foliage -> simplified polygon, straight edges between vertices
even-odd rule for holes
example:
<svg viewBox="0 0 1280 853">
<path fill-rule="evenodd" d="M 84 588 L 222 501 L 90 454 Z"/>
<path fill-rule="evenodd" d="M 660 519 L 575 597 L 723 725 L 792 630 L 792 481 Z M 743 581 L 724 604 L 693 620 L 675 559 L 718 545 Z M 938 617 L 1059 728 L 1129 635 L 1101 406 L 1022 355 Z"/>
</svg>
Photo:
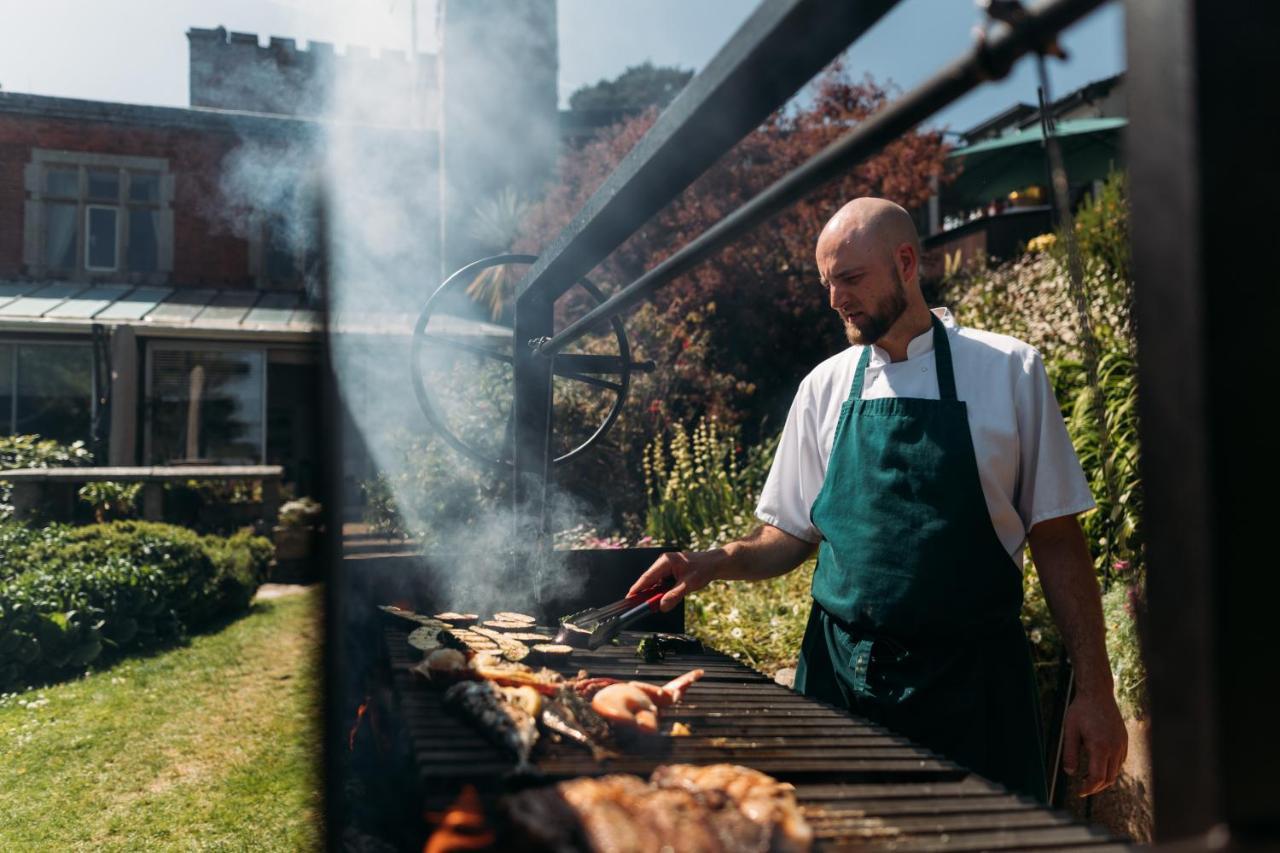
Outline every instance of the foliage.
<svg viewBox="0 0 1280 853">
<path fill-rule="evenodd" d="M 712 647 L 724 652 L 765 673 L 772 674 L 782 668 L 795 666 L 811 605 L 811 583 L 816 561 L 811 560 L 783 576 L 763 581 L 731 581 L 715 583 L 686 597 L 686 622 L 690 631 Z"/>
<path fill-rule="evenodd" d="M 649 502 L 645 532 L 659 542 L 693 550 L 710 548 L 743 535 L 758 525 L 753 510 L 780 437 L 769 438 L 743 452 L 736 442 L 736 430 L 722 428 L 714 419 L 703 419 L 690 431 L 679 425 L 671 430 L 669 439 L 660 435 L 645 448 L 644 465 Z M 710 645 L 768 673 L 794 663 L 808 615 L 813 561 L 787 575 L 761 582 L 718 582 L 686 598 L 686 620 L 690 630 Z"/>
<path fill-rule="evenodd" d="M 472 464 L 459 464 L 455 452 L 433 435 L 423 436 L 402 431 L 396 434 L 397 455 L 388 466 L 392 474 L 383 473 L 362 485 L 366 498 L 365 519 L 375 533 L 418 539 L 427 548 L 443 545 L 449 532 L 474 526 L 491 510 L 506 493 L 505 479 L 492 477 Z"/>
<path fill-rule="evenodd" d="M 612 80 L 601 80 L 597 83 L 583 86 L 573 92 L 568 99 L 572 110 L 633 110 L 651 107 L 663 108 L 675 98 L 693 76 L 693 71 L 674 67 L 656 66 L 647 61 L 640 65 L 628 67 L 622 74 Z"/>
<path fill-rule="evenodd" d="M 273 551 L 269 541 L 242 532 L 232 537 L 202 536 L 181 528 L 149 522 L 126 521 L 75 528 L 55 525 L 35 531 L 11 522 L 0 525 L 0 586 L 0 687 L 75 674 L 96 660 L 173 641 L 218 619 L 242 611 L 265 576 Z"/>
<path fill-rule="evenodd" d="M 829 309 L 813 261 L 813 242 L 827 218 L 847 199 L 868 194 L 889 197 L 911 209 L 923 205 L 931 194 L 931 178 L 941 174 L 947 149 L 939 132 L 904 134 L 878 154 L 777 215 L 773 219 L 664 287 L 626 320 L 636 357 L 655 360 L 655 372 L 634 378 L 633 393 L 620 420 L 592 461 L 568 466 L 566 487 L 610 487 L 606 502 L 621 514 L 645 512 L 634 473 L 640 469 L 645 445 L 670 425 L 714 416 L 725 426 L 741 425 L 743 442 L 752 444 L 784 416 L 795 387 L 813 365 L 846 346 L 842 325 Z M 852 81 L 838 64 L 820 78 L 801 107 L 776 113 L 751 133 L 633 235 L 591 274 L 606 294 L 636 279 L 791 169 L 864 120 L 890 99 L 890 89 L 871 80 Z M 652 110 L 614 126 L 561 160 L 558 184 L 530 212 L 512 250 L 536 254 L 549 245 L 627 153 L 638 143 L 657 116 Z M 587 409 L 577 420 L 594 422 L 606 395 L 584 388 L 573 399 Z M 581 313 L 587 300 L 573 291 L 557 304 L 560 324 Z M 557 410 L 557 425 L 575 420 L 568 398 Z"/>
<path fill-rule="evenodd" d="M 110 520 L 129 517 L 135 514 L 137 506 L 137 500 L 143 486 L 142 482 L 126 483 L 111 481 L 85 483 L 77 492 L 80 500 L 90 505 L 94 513 L 95 520 L 100 524 Z"/>
<path fill-rule="evenodd" d="M 668 443 L 661 435 L 647 446 L 644 457 L 644 470 L 649 505 L 644 531 L 657 542 L 695 550 L 705 549 L 744 535 L 757 525 L 752 512 L 777 443 L 776 438 L 755 446 L 745 455 L 741 468 L 734 430 L 725 432 L 713 418 L 698 421 L 691 434 L 683 425 L 674 426 Z"/>
<path fill-rule="evenodd" d="M 313 590 L 255 603 L 248 615 L 215 632 L 203 633 L 182 646 L 124 660 L 68 682 L 0 695 L 0 816 L 0 851 L 61 851 L 220 850 L 287 851 L 320 850 L 323 838 L 320 757 L 322 750 L 321 636 L 322 594 Z"/>
<path fill-rule="evenodd" d="M 369 526 L 371 532 L 377 535 L 406 539 L 410 534 L 396 501 L 391 478 L 381 473 L 360 485 L 364 500 L 363 519 Z"/>
<path fill-rule="evenodd" d="M 43 439 L 36 435 L 10 435 L 0 437 L 0 470 L 86 466 L 92 464 L 93 456 L 81 440 L 68 445 L 50 439 Z"/>
<path fill-rule="evenodd" d="M 83 440 L 67 445 L 51 439 L 43 439 L 36 435 L 0 436 L 0 470 L 10 470 L 32 468 L 74 467 L 92 465 L 94 456 L 85 446 Z M 0 520 L 11 517 L 13 510 L 11 502 L 12 487 L 10 483 L 0 479 Z"/>
<path fill-rule="evenodd" d="M 320 503 L 309 497 L 304 497 L 285 502 L 279 510 L 278 521 L 280 526 L 288 528 L 311 528 L 320 526 L 323 521 L 323 508 Z"/>
<path fill-rule="evenodd" d="M 1110 175 L 1098 195 L 1083 204 L 1075 216 L 1075 233 L 1083 267 L 1087 309 L 1099 347 L 1097 388 L 1088 383 L 1077 314 L 1069 292 L 1065 239 L 1035 239 L 1028 246 L 1036 252 L 993 270 L 962 275 L 947 282 L 945 295 L 964 324 L 1019 337 L 1036 347 L 1042 354 L 1074 445 L 1099 508 L 1081 518 L 1107 602 L 1107 641 L 1119 694 L 1129 708 L 1141 708 L 1143 678 L 1134 622 L 1134 608 L 1117 605 L 1132 589 L 1140 601 L 1145 575 L 1145 554 L 1141 527 L 1142 487 L 1139 469 L 1136 352 L 1132 315 L 1133 286 L 1128 259 L 1126 182 L 1122 173 Z M 1061 642 L 1035 578 L 1034 567 L 1028 567 L 1027 600 L 1023 616 L 1034 642 L 1037 660 L 1048 665 L 1060 656 Z M 1102 394 L 1106 429 L 1105 453 L 1094 395 Z"/>
<path fill-rule="evenodd" d="M 1131 582 L 1126 577 L 1115 583 L 1103 596 L 1103 610 L 1106 627 L 1107 650 L 1113 673 L 1116 695 L 1122 709 L 1131 717 L 1141 718 L 1147 716 L 1146 673 L 1142 658 L 1137 626 L 1141 620 L 1145 599 L 1144 581 Z"/>
</svg>

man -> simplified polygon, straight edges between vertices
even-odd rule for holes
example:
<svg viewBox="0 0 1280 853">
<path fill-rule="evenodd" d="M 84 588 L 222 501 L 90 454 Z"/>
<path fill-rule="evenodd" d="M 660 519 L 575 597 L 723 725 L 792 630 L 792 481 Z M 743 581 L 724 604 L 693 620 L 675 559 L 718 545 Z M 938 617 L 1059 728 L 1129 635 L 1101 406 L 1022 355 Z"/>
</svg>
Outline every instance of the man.
<svg viewBox="0 0 1280 853">
<path fill-rule="evenodd" d="M 796 690 L 871 718 L 996 781 L 1044 801 L 1046 787 L 1037 698 L 1027 641 L 1019 619 L 1022 597 L 1022 548 L 1028 542 L 1047 598 L 1075 668 L 1076 692 L 1066 717 L 1064 767 L 1072 776 L 1082 769 L 1081 795 L 1096 793 L 1114 783 L 1128 746 L 1106 655 L 1099 589 L 1077 514 L 1095 507 L 1038 352 L 1014 338 L 959 327 L 946 309 L 929 310 L 919 289 L 919 239 L 907 211 L 883 199 L 861 198 L 844 205 L 826 225 L 817 243 L 817 266 L 831 306 L 842 318 L 851 347 L 822 363 L 801 382 L 756 511 L 763 525 L 744 538 L 711 551 L 663 555 L 635 582 L 634 592 L 671 577 L 676 583 L 661 601 L 664 610 L 716 579 L 765 579 L 789 572 L 818 550 L 811 611 L 796 676 Z"/>
</svg>

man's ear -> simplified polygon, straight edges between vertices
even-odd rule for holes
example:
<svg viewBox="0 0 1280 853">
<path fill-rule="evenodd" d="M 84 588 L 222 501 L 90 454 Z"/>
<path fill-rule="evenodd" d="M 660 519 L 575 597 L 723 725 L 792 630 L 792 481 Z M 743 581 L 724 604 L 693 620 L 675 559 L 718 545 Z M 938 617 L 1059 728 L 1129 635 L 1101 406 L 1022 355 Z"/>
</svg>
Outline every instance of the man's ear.
<svg viewBox="0 0 1280 853">
<path fill-rule="evenodd" d="M 912 280 L 918 273 L 919 259 L 916 249 L 911 243 L 904 243 L 899 246 L 895 256 L 899 274 L 904 282 Z"/>
</svg>

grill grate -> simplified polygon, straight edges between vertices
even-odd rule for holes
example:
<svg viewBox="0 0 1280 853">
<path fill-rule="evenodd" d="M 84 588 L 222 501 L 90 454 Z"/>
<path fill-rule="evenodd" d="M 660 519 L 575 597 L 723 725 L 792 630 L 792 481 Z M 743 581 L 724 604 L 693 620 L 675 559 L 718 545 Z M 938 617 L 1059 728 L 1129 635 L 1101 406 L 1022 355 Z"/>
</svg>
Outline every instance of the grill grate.
<svg viewBox="0 0 1280 853">
<path fill-rule="evenodd" d="M 568 676 L 583 668 L 595 676 L 663 682 L 696 667 L 706 670 L 703 679 L 690 687 L 682 703 L 663 712 L 663 719 L 684 721 L 693 734 L 663 740 L 661 752 L 630 754 L 601 765 L 577 744 L 541 742 L 533 757 L 548 782 L 579 776 L 619 772 L 647 776 L 658 764 L 731 762 L 746 765 L 793 784 L 820 849 L 931 851 L 1078 849 L 1101 851 L 1130 849 L 1124 842 L 992 784 L 882 728 L 782 687 L 727 656 L 713 652 L 674 655 L 661 663 L 646 664 L 633 654 L 637 634 L 624 634 L 620 646 L 575 652 L 570 663 L 557 668 Z M 473 783 L 489 796 L 500 792 L 514 761 L 471 726 L 442 708 L 441 695 L 408 669 L 417 661 L 403 631 L 389 628 L 384 635 L 398 695 L 400 721 L 408 736 L 428 808 L 440 808 L 455 798 L 463 782 Z"/>
</svg>

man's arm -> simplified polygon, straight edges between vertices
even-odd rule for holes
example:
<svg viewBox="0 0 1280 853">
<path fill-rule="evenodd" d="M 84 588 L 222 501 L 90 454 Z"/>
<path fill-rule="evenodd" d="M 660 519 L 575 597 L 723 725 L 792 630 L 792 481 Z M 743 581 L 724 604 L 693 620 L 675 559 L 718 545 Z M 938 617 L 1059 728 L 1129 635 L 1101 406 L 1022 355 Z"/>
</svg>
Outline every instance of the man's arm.
<svg viewBox="0 0 1280 853">
<path fill-rule="evenodd" d="M 1038 522 L 1030 531 L 1028 539 L 1047 602 L 1064 641 L 1075 672 L 1075 697 L 1068 709 L 1064 732 L 1064 769 L 1075 776 L 1082 748 L 1089 765 L 1079 793 L 1085 797 L 1113 785 L 1127 753 L 1127 733 L 1114 697 L 1114 686 L 1106 651 L 1100 591 L 1085 538 L 1075 514 Z"/>
<path fill-rule="evenodd" d="M 715 580 L 760 580 L 785 574 L 798 566 L 814 552 L 817 545 L 798 538 L 772 525 L 763 524 L 745 537 L 715 549 L 699 552 L 672 552 L 661 555 L 633 585 L 629 594 L 635 594 L 670 577 L 676 580 L 675 586 L 662 597 L 661 606 L 662 611 L 669 611 L 688 593 L 702 588 Z"/>
</svg>

